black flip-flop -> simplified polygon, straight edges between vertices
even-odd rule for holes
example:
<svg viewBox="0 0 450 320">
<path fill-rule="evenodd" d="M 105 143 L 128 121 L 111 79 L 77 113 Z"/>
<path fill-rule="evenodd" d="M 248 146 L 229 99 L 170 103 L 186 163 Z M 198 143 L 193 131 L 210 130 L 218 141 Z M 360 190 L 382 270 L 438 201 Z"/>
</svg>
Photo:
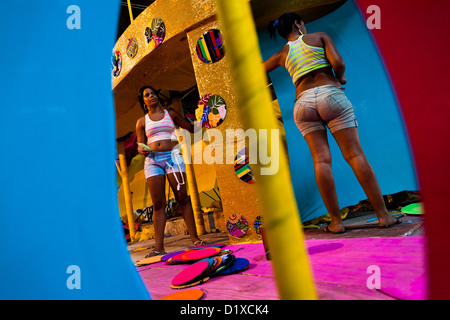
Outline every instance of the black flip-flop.
<svg viewBox="0 0 450 320">
<path fill-rule="evenodd" d="M 337 234 L 341 234 L 346 232 L 346 230 L 337 232 L 329 230 L 328 225 L 324 227 L 323 230 L 324 232 L 329 233 Z"/>
<path fill-rule="evenodd" d="M 168 253 L 164 251 L 162 251 L 153 250 L 144 257 L 147 258 L 161 255 L 165 255 Z"/>
<path fill-rule="evenodd" d="M 403 223 L 401 222 L 403 221 L 399 219 L 401 218 L 396 218 L 396 221 L 393 223 L 388 225 L 380 226 L 378 227 L 383 229 L 386 228 L 390 228 L 394 226 L 395 225 Z"/>
</svg>

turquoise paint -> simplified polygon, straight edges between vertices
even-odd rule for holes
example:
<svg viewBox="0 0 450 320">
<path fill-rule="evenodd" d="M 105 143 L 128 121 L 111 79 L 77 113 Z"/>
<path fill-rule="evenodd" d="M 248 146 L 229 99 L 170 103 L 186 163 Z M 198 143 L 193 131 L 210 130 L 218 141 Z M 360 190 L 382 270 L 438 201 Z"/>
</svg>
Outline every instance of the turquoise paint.
<svg viewBox="0 0 450 320">
<path fill-rule="evenodd" d="M 61 0 L 46 4 L 38 1 L 10 2 L 0 12 L 2 39 L 7 46 L 0 51 L 0 60 L 2 64 L 0 123 L 0 143 L 2 150 L 0 161 L 0 243 L 1 247 L 0 282 L 0 299 L 150 299 L 149 295 L 130 258 L 119 216 L 117 196 L 115 160 L 116 156 L 114 108 L 111 87 L 111 59 L 117 27 L 120 2 L 79 0 L 75 2 Z M 74 12 L 66 9 L 74 3 L 80 8 L 80 21 L 68 21 Z M 80 26 L 71 30 L 67 25 Z"/>
<path fill-rule="evenodd" d="M 383 194 L 390 194 L 405 190 L 417 190 L 417 185 L 414 168 L 408 141 L 395 95 L 388 76 L 373 40 L 356 6 L 352 1 L 348 1 L 340 8 L 324 17 L 306 25 L 308 33 L 322 31 L 330 35 L 346 63 L 346 75 L 348 81 L 345 92 L 354 106 L 358 122 L 362 146 L 377 176 Z M 307 144 L 294 123 L 293 114 L 295 95 L 295 88 L 287 71 L 283 68 L 279 68 L 269 74 L 279 102 L 286 133 L 292 182 L 302 221 L 308 221 L 327 213 L 316 184 L 311 156 Z M 328 135 L 333 158 L 333 169 L 340 207 L 353 205 L 367 198 L 350 168 L 343 158 L 331 134 Z M 278 36 L 276 40 L 270 39 L 267 30 L 258 30 L 261 51 L 264 61 L 285 45 L 286 40 Z"/>
</svg>

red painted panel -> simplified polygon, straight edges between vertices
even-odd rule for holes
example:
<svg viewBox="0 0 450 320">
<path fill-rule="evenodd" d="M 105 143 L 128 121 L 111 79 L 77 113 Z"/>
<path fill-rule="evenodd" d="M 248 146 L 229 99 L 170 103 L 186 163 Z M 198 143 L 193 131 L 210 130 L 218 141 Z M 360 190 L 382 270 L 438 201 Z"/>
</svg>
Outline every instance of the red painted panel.
<svg viewBox="0 0 450 320">
<path fill-rule="evenodd" d="M 429 299 L 450 299 L 450 238 L 449 223 L 450 211 L 449 207 L 450 159 L 450 90 L 448 74 L 450 67 L 450 61 L 448 57 L 450 24 L 448 14 L 450 3 L 444 0 L 439 1 L 381 0 L 355 0 L 365 20 L 372 14 L 366 12 L 369 5 L 376 5 L 380 8 L 381 28 L 371 30 L 390 77 L 404 118 L 412 149 L 419 183 L 424 202 L 426 232 L 428 239 Z"/>
</svg>

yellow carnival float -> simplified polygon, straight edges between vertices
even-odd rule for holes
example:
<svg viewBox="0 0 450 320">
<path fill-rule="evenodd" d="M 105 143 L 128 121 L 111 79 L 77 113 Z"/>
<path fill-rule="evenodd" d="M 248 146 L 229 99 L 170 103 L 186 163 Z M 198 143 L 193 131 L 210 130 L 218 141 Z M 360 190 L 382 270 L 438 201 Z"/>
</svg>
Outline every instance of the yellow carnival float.
<svg viewBox="0 0 450 320">
<path fill-rule="evenodd" d="M 167 0 L 154 2 L 137 17 L 120 37 L 113 50 L 113 66 L 112 86 L 115 102 L 119 159 L 118 168 L 122 181 L 123 200 L 121 206 L 121 212 L 125 208 L 130 226 L 130 233 L 133 238 L 133 205 L 146 206 L 152 202 L 142 200 L 143 196 L 131 198 L 122 138 L 135 130 L 136 119 L 143 115 L 137 99 L 137 91 L 145 85 L 168 91 L 185 92 L 197 88 L 199 97 L 195 114 L 196 120 L 202 123 L 203 131 L 201 137 L 179 137 L 181 141 L 196 143 L 186 143 L 183 155 L 187 164 L 188 187 L 199 234 L 204 234 L 206 230 L 199 202 L 197 179 L 204 172 L 217 181 L 230 240 L 230 244 L 262 241 L 257 229 L 263 219 L 265 235 L 270 246 L 275 273 L 286 297 L 298 295 L 310 297 L 315 296 L 308 265 L 298 211 L 291 186 L 287 157 L 283 156 L 277 158 L 277 174 L 260 174 L 266 168 L 258 161 L 251 161 L 252 136 L 250 130 L 256 131 L 258 145 L 266 148 L 266 155 L 271 154 L 271 147 L 279 149 L 281 156 L 286 154 L 278 134 L 279 125 L 274 114 L 274 103 L 267 88 L 267 79 L 262 66 L 255 26 L 264 27 L 286 10 L 299 12 L 307 20 L 312 20 L 335 9 L 343 1 L 287 1 L 288 6 L 281 6 L 275 1 L 257 1 L 231 0 L 223 1 L 203 0 L 179 2 Z M 284 276 L 295 273 L 298 277 L 304 290 L 298 290 L 299 286 Z M 183 107 L 179 98 L 174 98 L 171 107 L 183 114 Z M 197 158 L 199 154 L 204 158 L 206 153 L 215 160 L 211 165 Z M 141 183 L 141 193 L 146 193 L 145 178 Z M 289 246 L 289 255 L 285 252 Z"/>
</svg>

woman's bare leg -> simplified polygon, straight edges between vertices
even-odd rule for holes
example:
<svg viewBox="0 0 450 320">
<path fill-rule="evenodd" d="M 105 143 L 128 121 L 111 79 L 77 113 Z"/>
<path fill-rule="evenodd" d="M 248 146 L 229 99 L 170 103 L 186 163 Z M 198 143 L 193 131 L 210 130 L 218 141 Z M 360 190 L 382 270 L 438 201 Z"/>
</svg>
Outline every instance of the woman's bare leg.
<svg viewBox="0 0 450 320">
<path fill-rule="evenodd" d="M 201 241 L 198 236 L 196 228 L 194 216 L 192 206 L 189 198 L 187 194 L 186 184 L 180 185 L 180 190 L 177 190 L 177 186 L 178 184 L 174 175 L 176 174 L 179 181 L 182 181 L 180 174 L 179 172 L 168 174 L 169 183 L 174 193 L 176 200 L 180 207 L 183 219 L 184 219 L 185 223 L 193 244 L 198 241 Z M 186 173 L 181 173 L 183 175 L 184 181 L 186 181 Z"/>
<path fill-rule="evenodd" d="M 153 204 L 153 224 L 155 232 L 155 250 L 160 252 L 164 252 L 164 233 L 166 222 L 165 207 L 166 203 L 165 188 L 165 175 L 157 175 L 147 179 L 147 184 L 151 197 Z"/>
<path fill-rule="evenodd" d="M 305 135 L 305 139 L 310 149 L 314 165 L 315 177 L 321 196 L 331 218 L 331 221 L 328 227 L 328 230 L 334 232 L 343 232 L 345 229 L 342 222 L 340 210 L 336 192 L 334 179 L 331 167 L 331 154 L 328 143 L 327 132 L 324 130 L 316 130 Z"/>
<path fill-rule="evenodd" d="M 342 152 L 344 158 L 351 167 L 356 177 L 373 207 L 377 215 L 380 227 L 392 224 L 397 220 L 388 213 L 388 212 L 375 174 L 362 149 L 359 138 L 358 129 L 354 127 L 340 130 L 334 133 L 333 135 Z"/>
</svg>

